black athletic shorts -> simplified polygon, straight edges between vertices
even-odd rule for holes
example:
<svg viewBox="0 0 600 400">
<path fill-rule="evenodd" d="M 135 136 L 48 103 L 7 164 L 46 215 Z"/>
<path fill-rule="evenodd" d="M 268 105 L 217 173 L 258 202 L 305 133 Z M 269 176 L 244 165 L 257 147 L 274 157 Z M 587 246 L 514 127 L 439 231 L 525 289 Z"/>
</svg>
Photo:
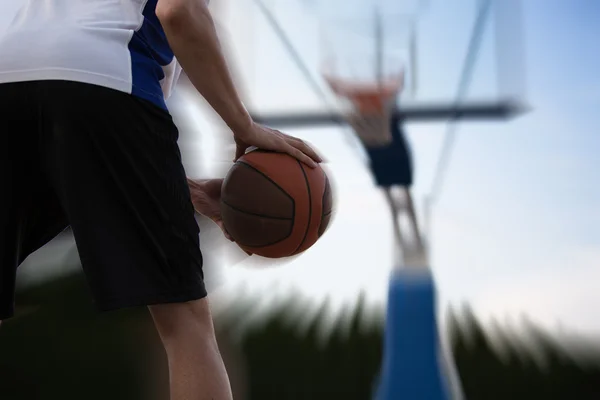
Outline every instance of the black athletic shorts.
<svg viewBox="0 0 600 400">
<path fill-rule="evenodd" d="M 386 188 L 397 185 L 409 187 L 413 184 L 413 168 L 412 157 L 408 143 L 406 139 L 401 120 L 394 118 L 391 123 L 392 142 L 384 147 L 370 148 L 366 146 L 366 151 L 369 157 L 371 170 L 376 182 L 377 186 Z"/>
<path fill-rule="evenodd" d="M 100 310 L 165 303 L 189 301 L 205 297 L 207 293 L 204 285 L 198 229 L 177 142 L 178 132 L 169 113 L 146 101 L 125 93 L 93 85 L 63 81 L 40 81 L 0 84 L 0 252 L 0 321 L 13 315 L 16 270 L 22 260 L 71 225 L 84 271 L 95 302 Z"/>
</svg>

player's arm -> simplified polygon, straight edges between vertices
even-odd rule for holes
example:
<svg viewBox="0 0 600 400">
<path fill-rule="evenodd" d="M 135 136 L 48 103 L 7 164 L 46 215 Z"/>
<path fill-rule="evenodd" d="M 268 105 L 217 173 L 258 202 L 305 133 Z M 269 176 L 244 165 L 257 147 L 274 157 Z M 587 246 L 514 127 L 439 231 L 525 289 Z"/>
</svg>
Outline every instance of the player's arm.
<svg viewBox="0 0 600 400">
<path fill-rule="evenodd" d="M 215 25 L 207 4 L 206 0 L 159 0 L 156 9 L 156 14 L 162 25 L 172 50 L 194 86 L 230 128 L 234 133 L 245 130 L 252 122 L 250 115 L 245 108 L 235 87 L 219 42 Z"/>
<path fill-rule="evenodd" d="M 312 167 L 316 166 L 316 162 L 321 162 L 320 156 L 304 142 L 298 139 L 254 123 L 244 106 L 234 84 L 219 42 L 215 25 L 205 0 L 158 0 L 156 14 L 161 23 L 173 52 L 193 85 L 219 115 L 234 133 L 237 147 L 236 158 L 240 157 L 248 147 L 254 146 L 264 149 L 287 153 Z"/>
</svg>

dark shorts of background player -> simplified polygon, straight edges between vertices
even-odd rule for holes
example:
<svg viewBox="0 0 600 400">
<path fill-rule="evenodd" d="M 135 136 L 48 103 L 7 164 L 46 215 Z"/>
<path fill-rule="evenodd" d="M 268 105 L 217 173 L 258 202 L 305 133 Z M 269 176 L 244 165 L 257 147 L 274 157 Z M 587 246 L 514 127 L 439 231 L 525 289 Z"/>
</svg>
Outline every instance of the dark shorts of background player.
<svg viewBox="0 0 600 400">
<path fill-rule="evenodd" d="M 98 86 L 62 81 L 40 81 L 0 84 L 0 210 L 0 320 L 13 316 L 16 270 L 23 260 L 70 225 L 76 241 L 84 272 L 97 307 L 102 311 L 127 307 L 189 301 L 205 297 L 207 293 L 204 285 L 198 229 L 177 142 L 178 131 L 168 112 L 134 96 Z"/>
<path fill-rule="evenodd" d="M 411 152 L 403 131 L 402 121 L 395 117 L 391 122 L 392 143 L 383 147 L 372 148 L 366 147 L 366 151 L 369 158 L 371 170 L 374 176 L 377 186 L 385 188 L 398 185 L 408 187 L 412 186 L 413 182 L 413 166 Z"/>
</svg>

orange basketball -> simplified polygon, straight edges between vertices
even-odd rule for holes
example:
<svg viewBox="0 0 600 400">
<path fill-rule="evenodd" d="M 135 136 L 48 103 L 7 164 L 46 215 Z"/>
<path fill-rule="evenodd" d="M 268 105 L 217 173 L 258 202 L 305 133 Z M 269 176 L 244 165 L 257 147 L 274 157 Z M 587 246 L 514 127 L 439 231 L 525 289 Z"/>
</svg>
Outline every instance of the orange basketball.
<svg viewBox="0 0 600 400">
<path fill-rule="evenodd" d="M 328 227 L 332 213 L 333 197 L 328 177 L 321 166 L 313 169 L 286 154 L 256 150 L 241 157 L 229 171 L 223 183 L 221 206 L 223 222 L 227 231 L 241 248 L 251 253 L 270 258 L 278 258 L 296 255 L 311 247 L 318 240 Z"/>
</svg>

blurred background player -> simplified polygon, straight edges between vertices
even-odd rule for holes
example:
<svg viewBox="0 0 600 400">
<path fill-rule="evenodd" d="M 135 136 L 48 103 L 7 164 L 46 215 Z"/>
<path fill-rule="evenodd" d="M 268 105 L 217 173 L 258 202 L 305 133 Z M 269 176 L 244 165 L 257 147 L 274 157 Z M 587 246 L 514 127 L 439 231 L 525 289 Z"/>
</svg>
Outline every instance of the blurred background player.
<svg viewBox="0 0 600 400">
<path fill-rule="evenodd" d="M 0 118 L 5 125 L 0 154 L 0 180 L 5 190 L 0 200 L 0 320 L 13 317 L 16 270 L 26 257 L 71 225 L 88 284 L 100 311 L 148 305 L 168 357 L 172 400 L 191 399 L 224 400 L 232 397 L 226 372 L 218 350 L 204 282 L 195 209 L 219 224 L 220 180 L 191 181 L 186 178 L 177 141 L 178 131 L 165 104 L 183 68 L 189 80 L 233 132 L 237 159 L 251 146 L 290 154 L 313 168 L 321 158 L 303 141 L 255 123 L 246 110 L 233 83 L 217 37 L 212 17 L 205 0 L 98 0 L 80 1 L 46 0 L 43 5 L 34 0 L 26 0 L 20 6 L 8 27 L 0 35 Z"/>
<path fill-rule="evenodd" d="M 394 112 L 397 107 L 396 97 L 386 102 L 383 113 L 364 113 L 357 108 L 348 118 L 350 124 L 363 145 L 368 156 L 369 166 L 375 180 L 376 185 L 382 189 L 392 214 L 392 218 L 396 252 L 394 260 L 397 266 L 409 266 L 414 267 L 427 266 L 426 251 L 419 226 L 411 191 L 411 187 L 413 183 L 413 166 L 412 153 L 404 131 L 403 120 Z M 403 223 L 405 216 L 408 224 Z"/>
</svg>

